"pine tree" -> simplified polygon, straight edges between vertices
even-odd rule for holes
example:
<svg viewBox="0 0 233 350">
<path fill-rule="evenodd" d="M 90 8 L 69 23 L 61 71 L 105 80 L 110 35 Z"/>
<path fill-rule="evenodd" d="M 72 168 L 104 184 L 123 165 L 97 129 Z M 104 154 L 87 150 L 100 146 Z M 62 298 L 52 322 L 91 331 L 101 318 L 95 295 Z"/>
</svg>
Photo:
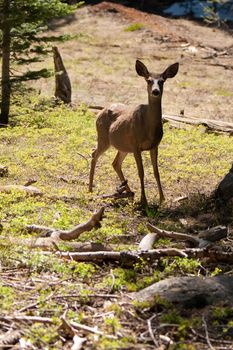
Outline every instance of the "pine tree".
<svg viewBox="0 0 233 350">
<path fill-rule="evenodd" d="M 11 94 L 15 83 L 49 76 L 49 72 L 46 68 L 39 71 L 29 71 L 21 76 L 17 76 L 11 73 L 11 68 L 12 64 L 17 64 L 24 65 L 42 61 L 44 57 L 50 50 L 49 43 L 56 41 L 68 39 L 68 35 L 55 37 L 41 34 L 47 29 L 47 22 L 54 18 L 66 16 L 73 13 L 77 6 L 71 6 L 59 0 L 0 0 L 0 54 L 2 58 L 1 97 L 0 112 L 0 125 L 7 125 L 9 120 L 10 102 Z"/>
</svg>

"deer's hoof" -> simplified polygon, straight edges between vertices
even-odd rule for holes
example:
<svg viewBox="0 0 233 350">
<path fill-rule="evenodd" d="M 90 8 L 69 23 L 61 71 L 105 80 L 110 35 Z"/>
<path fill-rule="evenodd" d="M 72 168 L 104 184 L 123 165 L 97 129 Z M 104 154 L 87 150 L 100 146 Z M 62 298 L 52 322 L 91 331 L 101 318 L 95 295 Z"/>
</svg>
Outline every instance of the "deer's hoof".
<svg viewBox="0 0 233 350">
<path fill-rule="evenodd" d="M 165 197 L 163 195 L 161 198 L 160 196 L 159 205 L 162 205 L 165 200 Z"/>
<path fill-rule="evenodd" d="M 144 208 L 148 208 L 148 203 L 146 198 L 141 198 L 140 202 L 141 206 L 146 207 Z"/>
</svg>

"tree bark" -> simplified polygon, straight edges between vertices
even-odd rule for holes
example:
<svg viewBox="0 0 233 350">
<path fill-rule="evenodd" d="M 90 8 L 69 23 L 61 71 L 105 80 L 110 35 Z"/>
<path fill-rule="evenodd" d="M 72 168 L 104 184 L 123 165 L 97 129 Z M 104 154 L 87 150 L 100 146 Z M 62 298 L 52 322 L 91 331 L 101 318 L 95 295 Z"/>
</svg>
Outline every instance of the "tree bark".
<svg viewBox="0 0 233 350">
<path fill-rule="evenodd" d="M 11 41 L 10 30 L 11 30 L 9 17 L 10 11 L 10 0 L 3 0 L 3 7 L 2 5 L 3 13 L 2 30 L 3 34 L 2 45 L 2 69 L 1 92 L 1 107 L 0 122 L 0 126 L 6 126 L 9 120 L 10 102 L 11 87 L 10 84 L 10 49 Z"/>
</svg>

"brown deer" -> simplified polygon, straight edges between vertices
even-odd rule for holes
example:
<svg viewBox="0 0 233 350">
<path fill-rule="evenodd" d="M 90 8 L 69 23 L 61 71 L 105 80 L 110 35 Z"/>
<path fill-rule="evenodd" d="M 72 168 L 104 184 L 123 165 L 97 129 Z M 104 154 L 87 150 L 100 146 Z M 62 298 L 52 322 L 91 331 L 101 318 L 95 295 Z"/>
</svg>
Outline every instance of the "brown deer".
<svg viewBox="0 0 233 350">
<path fill-rule="evenodd" d="M 161 184 L 157 161 L 158 157 L 158 147 L 163 135 L 162 113 L 161 102 L 163 91 L 163 85 L 167 78 L 172 78 L 178 73 L 179 64 L 177 63 L 171 65 L 161 74 L 150 73 L 145 65 L 137 59 L 135 67 L 138 75 L 144 77 L 147 83 L 148 97 L 148 105 L 141 104 L 134 108 L 130 108 L 122 104 L 113 104 L 109 107 L 102 110 L 97 116 L 96 126 L 98 135 L 97 140 L 97 147 L 92 154 L 92 158 L 89 181 L 89 191 L 92 191 L 95 168 L 98 158 L 111 146 L 115 147 L 118 151 L 112 164 L 114 169 L 119 177 L 122 183 L 126 183 L 126 191 L 131 192 L 122 171 L 122 163 L 128 153 L 133 153 L 135 158 L 136 163 L 141 184 L 141 203 L 147 206 L 147 201 L 145 193 L 144 182 L 144 173 L 141 152 L 149 149 L 155 177 L 159 191 L 160 204 L 164 199 L 163 191 Z"/>
</svg>

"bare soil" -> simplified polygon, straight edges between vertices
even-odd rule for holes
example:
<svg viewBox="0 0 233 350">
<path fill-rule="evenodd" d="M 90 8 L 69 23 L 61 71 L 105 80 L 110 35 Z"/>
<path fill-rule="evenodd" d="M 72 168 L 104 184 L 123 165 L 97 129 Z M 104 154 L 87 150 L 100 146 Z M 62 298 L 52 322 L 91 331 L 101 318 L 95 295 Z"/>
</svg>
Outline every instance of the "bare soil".
<svg viewBox="0 0 233 350">
<path fill-rule="evenodd" d="M 233 60 L 233 38 L 231 32 L 205 26 L 193 21 L 184 19 L 169 19 L 154 14 L 150 14 L 109 2 L 102 2 L 97 5 L 82 7 L 68 22 L 60 21 L 51 26 L 52 31 L 67 34 L 78 34 L 78 38 L 59 46 L 65 64 L 71 79 L 73 88 L 73 100 L 77 103 L 85 102 L 89 105 L 105 105 L 112 102 L 120 102 L 130 104 L 147 102 L 147 96 L 145 84 L 137 75 L 134 68 L 135 60 L 139 59 L 146 63 L 151 71 L 161 72 L 170 64 L 176 61 L 180 62 L 180 71 L 176 78 L 168 82 L 165 88 L 163 103 L 163 110 L 165 114 L 179 114 L 182 110 L 186 116 L 233 121 Z M 49 81 L 44 81 L 39 83 L 42 92 L 52 93 L 54 86 L 53 78 Z M 142 24 L 141 28 L 137 30 L 126 31 L 131 24 Z M 50 58 L 50 64 L 52 69 L 52 62 Z"/>
</svg>

